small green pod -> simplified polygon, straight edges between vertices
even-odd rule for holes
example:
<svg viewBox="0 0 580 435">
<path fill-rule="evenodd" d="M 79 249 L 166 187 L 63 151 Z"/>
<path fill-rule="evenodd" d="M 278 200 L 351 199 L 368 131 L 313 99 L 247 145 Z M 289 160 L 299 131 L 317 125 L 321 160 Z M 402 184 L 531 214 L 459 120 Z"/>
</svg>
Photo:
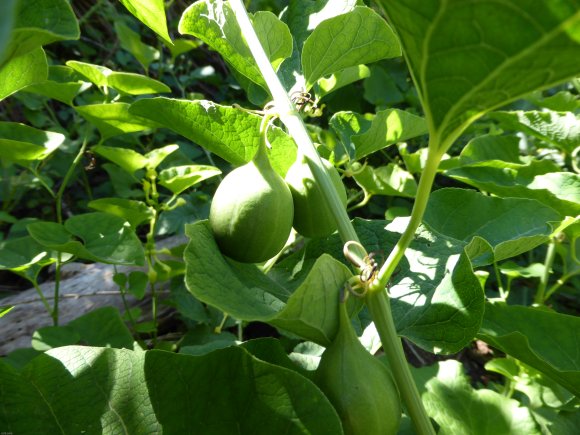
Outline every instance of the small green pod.
<svg viewBox="0 0 580 435">
<path fill-rule="evenodd" d="M 308 238 L 318 238 L 327 236 L 333 233 L 337 228 L 335 217 L 327 204 L 321 189 L 315 181 L 312 173 L 304 158 L 299 155 L 295 163 L 290 167 L 285 178 L 286 182 L 290 188 L 294 203 L 294 219 L 293 226 L 298 233 Z M 346 190 L 337 170 L 329 161 L 321 159 L 327 170 L 342 203 L 346 208 L 347 198 Z"/>
<path fill-rule="evenodd" d="M 293 219 L 293 202 L 291 193 L 283 178 L 274 171 L 269 162 L 265 149 L 260 148 L 255 158 L 250 162 L 230 172 L 219 185 L 213 198 L 210 210 L 209 223 L 215 239 L 222 253 L 237 261 L 248 263 L 259 263 L 274 257 L 284 246 L 291 232 Z"/>
<path fill-rule="evenodd" d="M 339 317 L 340 321 L 338 333 L 333 342 L 324 352 L 315 375 L 315 381 L 327 396 L 339 414 L 346 435 L 387 435 L 396 434 L 398 430 L 402 413 L 398 391 L 388 368 L 365 349 L 359 341 L 350 322 L 347 312 L 345 303 L 341 303 Z"/>
</svg>

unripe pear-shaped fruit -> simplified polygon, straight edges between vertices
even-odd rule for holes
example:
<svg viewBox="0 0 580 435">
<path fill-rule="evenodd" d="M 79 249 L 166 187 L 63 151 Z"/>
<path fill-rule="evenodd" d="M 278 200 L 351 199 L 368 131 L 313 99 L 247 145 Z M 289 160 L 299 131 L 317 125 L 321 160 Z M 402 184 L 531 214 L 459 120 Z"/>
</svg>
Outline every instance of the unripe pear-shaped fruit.
<svg viewBox="0 0 580 435">
<path fill-rule="evenodd" d="M 388 368 L 365 349 L 359 341 L 350 322 L 347 312 L 345 303 L 340 303 L 339 330 L 333 342 L 324 352 L 315 376 L 315 380 L 337 411 L 341 419 L 345 435 L 385 435 L 396 434 L 399 427 L 401 416 L 401 407 L 398 391 Z"/>
<path fill-rule="evenodd" d="M 261 145 L 256 155 L 252 161 L 230 172 L 219 185 L 213 198 L 210 210 L 209 223 L 215 239 L 222 253 L 235 260 L 248 263 L 259 263 L 274 257 L 284 246 L 292 229 L 293 213 L 293 202 L 290 190 L 280 175 L 275 172 L 270 164 L 265 147 Z"/>
<path fill-rule="evenodd" d="M 323 194 L 304 158 L 299 155 L 296 161 L 289 169 L 285 179 L 292 193 L 294 204 L 294 220 L 293 225 L 296 231 L 305 237 L 316 238 L 325 237 L 336 231 L 337 227 L 335 217 L 327 204 Z M 329 174 L 333 184 L 343 205 L 346 206 L 347 196 L 343 183 L 337 170 L 329 161 L 321 159 Z"/>
</svg>

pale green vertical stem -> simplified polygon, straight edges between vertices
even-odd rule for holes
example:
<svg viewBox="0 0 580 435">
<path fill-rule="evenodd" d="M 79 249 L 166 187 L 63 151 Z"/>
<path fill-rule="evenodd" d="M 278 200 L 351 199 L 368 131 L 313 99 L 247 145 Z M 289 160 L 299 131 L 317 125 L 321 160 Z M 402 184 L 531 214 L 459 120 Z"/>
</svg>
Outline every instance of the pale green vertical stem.
<svg viewBox="0 0 580 435">
<path fill-rule="evenodd" d="M 501 276 L 501 271 L 500 273 L 499 267 L 496 261 L 494 259 L 493 266 L 493 267 L 496 278 L 498 289 L 500 296 L 503 300 L 506 300 L 508 295 L 504 288 Z"/>
<path fill-rule="evenodd" d="M 79 150 L 67 172 L 55 197 L 57 221 L 59 224 L 63 224 L 62 207 L 62 198 L 69 182 L 84 154 L 87 146 L 87 139 L 85 138 Z M 54 300 L 53 310 L 52 314 L 54 325 L 57 326 L 59 322 L 59 299 L 61 275 L 62 259 L 62 254 L 60 251 L 57 255 L 57 260 L 55 264 L 55 277 Z"/>
<path fill-rule="evenodd" d="M 385 291 L 367 292 L 366 302 L 380 337 L 384 351 L 388 359 L 401 397 L 406 407 L 406 411 L 408 415 L 412 420 L 417 433 L 425 435 L 436 435 L 429 418 L 424 409 L 422 401 L 407 363 L 402 346 L 401 340 L 398 338 L 391 312 L 389 299 Z"/>
<path fill-rule="evenodd" d="M 534 299 L 534 303 L 539 305 L 543 305 L 546 299 L 545 294 L 550 274 L 551 269 L 555 258 L 556 250 L 556 242 L 555 237 L 552 237 L 548 245 L 548 249 L 546 254 L 546 258 L 544 264 L 544 272 L 542 276 Z"/>
</svg>

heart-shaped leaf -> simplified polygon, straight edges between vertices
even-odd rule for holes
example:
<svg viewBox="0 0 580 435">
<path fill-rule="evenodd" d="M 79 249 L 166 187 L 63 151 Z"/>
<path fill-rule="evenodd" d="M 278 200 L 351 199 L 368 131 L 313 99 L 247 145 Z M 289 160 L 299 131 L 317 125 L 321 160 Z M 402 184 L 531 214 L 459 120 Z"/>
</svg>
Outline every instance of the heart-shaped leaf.
<svg viewBox="0 0 580 435">
<path fill-rule="evenodd" d="M 321 22 L 305 41 L 302 51 L 302 65 L 306 83 L 306 90 L 310 89 L 320 78 L 347 68 L 401 55 L 401 50 L 397 39 L 393 31 L 383 19 L 369 7 L 357 6 L 352 11 L 333 17 Z"/>
<path fill-rule="evenodd" d="M 134 103 L 130 109 L 130 113 L 152 120 L 180 134 L 235 165 L 241 165 L 248 162 L 254 157 L 259 145 L 259 129 L 262 117 L 237 107 L 219 105 L 205 100 L 198 100 L 192 101 L 171 99 L 159 97 L 151 99 L 142 99 Z M 274 127 L 269 130 L 268 138 L 272 146 L 269 158 L 275 170 L 283 176 L 296 159 L 296 146 L 291 138 L 281 128 Z"/>
<path fill-rule="evenodd" d="M 534 200 L 515 198 L 502 198 L 486 196 L 472 190 L 448 188 L 432 192 L 424 217 L 424 223 L 434 230 L 449 237 L 469 243 L 475 236 L 484 239 L 489 245 L 492 250 L 492 256 L 489 260 L 498 262 L 515 256 L 528 251 L 548 241 L 553 230 L 549 224 L 560 220 L 559 214 L 552 209 Z M 482 265 L 487 263 L 477 253 L 478 265 Z M 472 261 L 475 261 L 476 256 L 471 255 Z"/>
<path fill-rule="evenodd" d="M 580 318 L 573 316 L 552 312 L 541 308 L 518 306 L 511 306 L 501 303 L 486 303 L 484 320 L 478 337 L 511 356 L 535 368 L 559 383 L 577 396 L 580 395 L 580 363 L 576 352 L 580 345 Z"/>
<path fill-rule="evenodd" d="M 171 39 L 168 33 L 166 18 L 164 0 L 120 0 L 122 4 L 126 7 L 129 12 L 160 36 L 163 40 L 169 44 L 172 44 Z"/>
<path fill-rule="evenodd" d="M 206 221 L 202 221 L 186 226 L 186 234 L 191 240 L 184 253 L 186 268 L 186 285 L 196 298 L 220 309 L 238 319 L 247 320 L 258 320 L 269 323 L 324 345 L 329 345 L 337 330 L 339 294 L 345 282 L 352 275 L 347 267 L 329 256 L 320 257 L 295 291 L 290 285 L 287 289 L 266 276 L 253 264 L 237 263 L 222 256 Z M 207 276 L 215 277 L 208 281 Z"/>
<path fill-rule="evenodd" d="M 549 87 L 580 74 L 580 37 L 580 10 L 575 0 L 563 0 L 558 2 L 505 0 L 483 0 L 476 2 L 425 0 L 379 0 L 393 26 L 397 29 L 406 58 L 422 102 L 431 135 L 431 144 L 441 156 L 470 123 L 487 112 L 516 99 L 536 89 Z M 505 33 L 510 28 L 509 38 Z"/>
<path fill-rule="evenodd" d="M 275 433 L 325 435 L 343 434 L 339 418 L 329 401 L 313 383 L 295 371 L 259 360 L 241 347 L 232 347 L 200 356 L 180 355 L 162 351 L 135 351 L 124 349 L 69 346 L 50 350 L 34 359 L 19 372 L 0 360 L 0 401 L 3 405 L 0 409 L 0 421 L 5 429 L 18 433 L 92 433 L 115 432 L 138 433 L 158 432 L 177 433 L 248 433 L 263 435 Z"/>
</svg>

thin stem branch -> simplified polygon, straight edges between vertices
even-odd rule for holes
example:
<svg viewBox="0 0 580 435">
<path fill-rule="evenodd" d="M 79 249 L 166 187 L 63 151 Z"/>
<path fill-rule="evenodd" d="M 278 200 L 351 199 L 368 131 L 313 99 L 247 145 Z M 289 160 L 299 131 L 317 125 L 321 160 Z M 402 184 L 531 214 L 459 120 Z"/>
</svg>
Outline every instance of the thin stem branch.
<svg viewBox="0 0 580 435">
<path fill-rule="evenodd" d="M 504 288 L 503 283 L 501 278 L 501 274 L 497 263 L 494 259 L 493 266 L 493 267 L 496 278 L 498 289 L 500 296 L 503 300 L 507 299 L 508 294 Z"/>
<path fill-rule="evenodd" d="M 67 172 L 63 180 L 61 185 L 58 190 L 55 198 L 56 206 L 57 223 L 63 224 L 62 211 L 62 198 L 70 180 L 75 170 L 82 158 L 85 152 L 87 145 L 87 138 L 85 138 L 79 150 Z"/>
<path fill-rule="evenodd" d="M 436 147 L 430 145 L 426 165 L 421 175 L 410 219 L 406 228 L 401 237 L 391 252 L 386 261 L 381 268 L 376 279 L 371 288 L 372 291 L 383 291 L 386 287 L 392 275 L 410 244 L 414 238 L 415 233 L 422 220 L 427 204 L 440 159 L 440 154 L 435 151 Z"/>
<path fill-rule="evenodd" d="M 549 241 L 548 248 L 544 264 L 544 273 L 543 273 L 538 286 L 537 292 L 534 299 L 534 303 L 539 305 L 543 305 L 546 299 L 545 293 L 550 275 L 550 272 L 555 258 L 556 250 L 556 240 L 553 236 Z"/>
</svg>

